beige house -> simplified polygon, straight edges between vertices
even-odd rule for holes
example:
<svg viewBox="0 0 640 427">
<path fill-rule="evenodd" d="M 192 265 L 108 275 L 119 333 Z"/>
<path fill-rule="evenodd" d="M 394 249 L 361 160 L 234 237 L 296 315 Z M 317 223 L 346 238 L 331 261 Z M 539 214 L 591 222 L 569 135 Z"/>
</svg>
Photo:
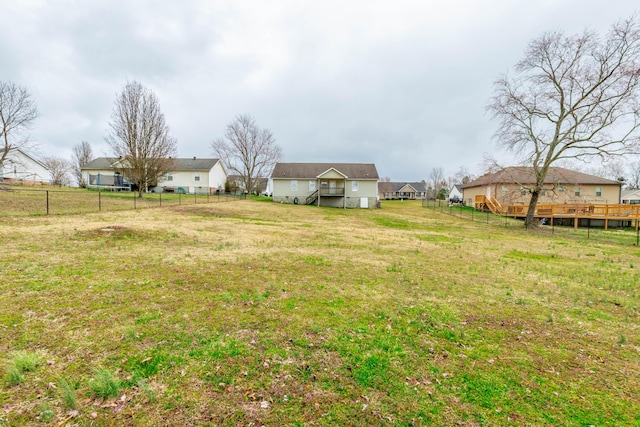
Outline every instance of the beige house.
<svg viewBox="0 0 640 427">
<path fill-rule="evenodd" d="M 379 198 L 383 200 L 422 199 L 426 198 L 427 190 L 424 182 L 378 182 L 378 192 Z"/>
<path fill-rule="evenodd" d="M 278 203 L 311 204 L 322 206 L 350 208 L 373 208 L 377 206 L 378 174 L 374 164 L 345 163 L 276 163 L 271 177 L 273 184 L 273 201 Z"/>
<path fill-rule="evenodd" d="M 621 183 L 619 182 L 558 167 L 550 167 L 545 180 L 543 191 L 538 199 L 538 204 L 588 203 L 607 204 L 620 204 Z M 531 187 L 535 181 L 532 167 L 508 167 L 494 173 L 486 174 L 475 180 L 463 185 L 463 198 L 466 204 L 473 206 L 477 196 L 484 196 L 496 198 L 502 205 L 528 205 L 531 196 L 527 189 Z"/>
<path fill-rule="evenodd" d="M 224 192 L 224 186 L 227 179 L 226 171 L 219 159 L 211 158 L 175 158 L 172 170 L 159 178 L 158 182 L 149 184 L 155 192 L 165 191 L 170 192 L 177 191 L 192 194 L 214 194 L 218 192 Z M 88 187 L 131 189 L 131 185 L 125 176 L 121 175 L 116 169 L 117 160 L 101 157 L 90 162 L 81 169 L 83 177 Z"/>
</svg>

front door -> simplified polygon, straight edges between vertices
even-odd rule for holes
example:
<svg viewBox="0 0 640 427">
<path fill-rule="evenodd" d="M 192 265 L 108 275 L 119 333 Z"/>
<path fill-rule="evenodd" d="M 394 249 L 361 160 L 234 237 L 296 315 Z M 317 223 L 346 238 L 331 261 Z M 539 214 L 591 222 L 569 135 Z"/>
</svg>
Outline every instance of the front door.
<svg viewBox="0 0 640 427">
<path fill-rule="evenodd" d="M 337 184 L 336 181 L 329 181 L 330 193 L 332 195 L 336 194 L 336 188 Z"/>
</svg>

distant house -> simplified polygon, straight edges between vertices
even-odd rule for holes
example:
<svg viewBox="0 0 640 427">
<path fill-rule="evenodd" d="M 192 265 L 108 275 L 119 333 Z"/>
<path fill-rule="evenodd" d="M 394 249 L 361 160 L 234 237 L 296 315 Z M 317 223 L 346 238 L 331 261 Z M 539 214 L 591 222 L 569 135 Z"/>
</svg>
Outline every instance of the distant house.
<svg viewBox="0 0 640 427">
<path fill-rule="evenodd" d="M 174 166 L 171 171 L 163 175 L 153 187 L 153 191 L 161 192 L 165 191 L 169 192 L 178 191 L 193 194 L 214 194 L 218 192 L 224 192 L 224 186 L 227 179 L 226 171 L 219 159 L 195 157 L 191 158 L 174 158 Z M 83 177 L 88 187 L 119 188 L 130 188 L 130 184 L 126 176 L 122 176 L 116 169 L 117 160 L 101 157 L 90 162 L 81 169 Z"/>
<path fill-rule="evenodd" d="M 624 189 L 626 190 L 622 190 L 620 203 L 625 204 L 640 204 L 640 189 Z"/>
<path fill-rule="evenodd" d="M 618 204 L 620 200 L 621 188 L 620 182 L 599 177 L 558 167 L 551 167 L 548 171 L 538 203 L 543 204 L 584 203 Z M 497 172 L 484 175 L 475 180 L 463 185 L 463 198 L 465 202 L 473 206 L 476 196 L 494 197 L 503 205 L 528 204 L 531 196 L 527 189 L 536 181 L 531 167 L 507 167 Z"/>
<path fill-rule="evenodd" d="M 312 204 L 320 206 L 351 208 L 376 208 L 377 196 L 378 173 L 374 164 L 347 163 L 277 163 L 271 176 L 273 184 L 273 201 L 281 203 L 306 204 Z"/>
<path fill-rule="evenodd" d="M 51 181 L 50 171 L 44 163 L 25 151 L 19 148 L 13 148 L 8 153 L 0 169 L 0 182 L 8 184 L 24 184 L 31 185 L 47 183 Z"/>
<path fill-rule="evenodd" d="M 463 201 L 463 185 L 461 184 L 454 184 L 451 189 L 448 196 L 448 200 L 451 202 L 459 202 Z"/>
<path fill-rule="evenodd" d="M 390 181 L 386 182 L 378 182 L 378 197 L 383 200 L 412 199 L 425 199 L 427 192 L 426 186 L 424 182 L 393 182 Z"/>
<path fill-rule="evenodd" d="M 234 174 L 232 175 L 228 175 L 227 180 L 229 184 L 230 191 L 234 193 L 240 193 L 244 194 L 248 192 L 246 188 L 244 176 Z M 262 177 L 256 177 L 253 181 L 253 186 L 256 194 L 270 194 L 270 179 Z"/>
</svg>

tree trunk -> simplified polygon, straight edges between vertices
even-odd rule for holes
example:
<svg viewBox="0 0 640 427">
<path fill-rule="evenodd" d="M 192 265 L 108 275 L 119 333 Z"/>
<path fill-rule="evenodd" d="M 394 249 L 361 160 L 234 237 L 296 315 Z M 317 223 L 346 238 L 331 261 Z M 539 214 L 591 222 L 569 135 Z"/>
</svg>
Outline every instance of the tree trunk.
<svg viewBox="0 0 640 427">
<path fill-rule="evenodd" d="M 526 228 L 531 228 L 535 226 L 534 220 L 534 216 L 539 197 L 540 191 L 535 189 L 531 194 L 530 202 L 528 208 L 527 215 L 525 219 L 525 224 L 524 224 Z"/>
</svg>

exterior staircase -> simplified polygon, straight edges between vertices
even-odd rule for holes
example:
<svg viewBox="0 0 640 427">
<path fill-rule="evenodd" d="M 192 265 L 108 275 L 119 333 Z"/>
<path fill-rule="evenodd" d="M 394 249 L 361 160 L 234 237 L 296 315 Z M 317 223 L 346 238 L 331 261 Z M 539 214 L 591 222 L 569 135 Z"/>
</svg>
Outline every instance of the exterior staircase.
<svg viewBox="0 0 640 427">
<path fill-rule="evenodd" d="M 317 201 L 318 197 L 318 190 L 317 190 L 311 194 L 306 198 L 305 203 L 307 205 L 313 204 L 313 203 Z"/>
</svg>

